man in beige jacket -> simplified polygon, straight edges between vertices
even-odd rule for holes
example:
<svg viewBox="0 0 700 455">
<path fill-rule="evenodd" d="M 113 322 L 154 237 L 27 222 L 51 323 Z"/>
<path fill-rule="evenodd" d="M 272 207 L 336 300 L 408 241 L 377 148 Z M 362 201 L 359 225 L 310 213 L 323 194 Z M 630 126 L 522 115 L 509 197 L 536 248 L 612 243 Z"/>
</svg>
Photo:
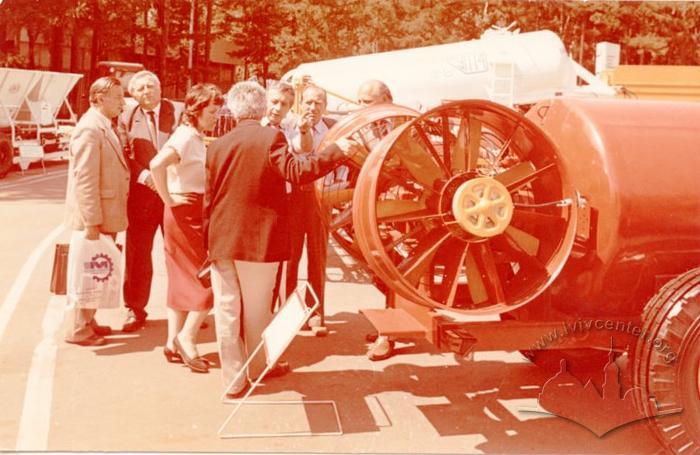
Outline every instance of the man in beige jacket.
<svg viewBox="0 0 700 455">
<path fill-rule="evenodd" d="M 66 200 L 67 215 L 66 220 L 67 226 L 74 231 L 83 231 L 86 239 L 97 240 L 100 234 L 110 235 L 114 238 L 117 232 L 127 229 L 127 199 L 129 184 L 129 171 L 120 139 L 113 127 L 113 120 L 121 113 L 125 106 L 123 90 L 119 80 L 113 77 L 102 77 L 94 82 L 90 88 L 89 94 L 90 108 L 81 118 L 73 132 L 70 144 L 70 159 Z M 97 325 L 94 317 L 96 310 L 75 308 L 72 313 L 73 319 L 65 338 L 66 342 L 86 346 L 97 346 L 107 343 L 103 336 L 111 334 L 111 327 Z"/>
</svg>

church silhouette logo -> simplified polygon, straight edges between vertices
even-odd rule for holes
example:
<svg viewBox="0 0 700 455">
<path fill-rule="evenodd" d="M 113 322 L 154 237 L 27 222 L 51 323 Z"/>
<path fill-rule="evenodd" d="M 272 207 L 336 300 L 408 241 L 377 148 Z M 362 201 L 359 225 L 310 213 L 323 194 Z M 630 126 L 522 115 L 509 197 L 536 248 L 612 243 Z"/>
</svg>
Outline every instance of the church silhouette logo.
<svg viewBox="0 0 700 455">
<path fill-rule="evenodd" d="M 614 361 L 611 351 L 608 362 L 604 367 L 604 381 L 600 393 L 590 379 L 584 384 L 568 372 L 566 360 L 562 359 L 560 363 L 560 370 L 544 384 L 538 399 L 540 406 L 546 412 L 572 421 L 588 429 L 599 437 L 603 436 L 613 430 L 631 422 L 666 415 L 676 414 L 682 412 L 682 408 L 659 409 L 654 399 L 650 398 L 652 413 L 646 413 L 635 406 L 635 395 L 640 392 L 639 387 L 632 387 L 624 392 L 620 382 L 620 369 Z"/>
</svg>

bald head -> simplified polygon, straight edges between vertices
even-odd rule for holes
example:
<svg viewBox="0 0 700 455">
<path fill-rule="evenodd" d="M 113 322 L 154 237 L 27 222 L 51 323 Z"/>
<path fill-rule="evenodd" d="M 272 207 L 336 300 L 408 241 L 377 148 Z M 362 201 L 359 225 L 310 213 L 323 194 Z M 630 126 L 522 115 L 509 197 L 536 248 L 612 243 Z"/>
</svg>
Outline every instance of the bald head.
<svg viewBox="0 0 700 455">
<path fill-rule="evenodd" d="M 358 91 L 358 101 L 361 106 L 366 106 L 383 103 L 393 103 L 393 98 L 389 89 L 386 84 L 378 80 L 369 80 L 362 83 Z"/>
</svg>

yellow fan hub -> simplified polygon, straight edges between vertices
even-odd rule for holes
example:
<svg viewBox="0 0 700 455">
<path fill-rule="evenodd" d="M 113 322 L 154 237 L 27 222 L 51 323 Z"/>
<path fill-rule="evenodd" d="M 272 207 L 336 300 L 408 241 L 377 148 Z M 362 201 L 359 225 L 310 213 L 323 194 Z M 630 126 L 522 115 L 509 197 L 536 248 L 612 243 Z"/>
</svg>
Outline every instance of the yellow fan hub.
<svg viewBox="0 0 700 455">
<path fill-rule="evenodd" d="M 495 179 L 486 177 L 478 177 L 465 182 L 457 189 L 452 201 L 452 213 L 459 226 L 470 234 L 479 237 L 492 237 L 500 234 L 509 226 L 513 213 L 514 207 L 512 199 L 506 187 Z"/>
</svg>

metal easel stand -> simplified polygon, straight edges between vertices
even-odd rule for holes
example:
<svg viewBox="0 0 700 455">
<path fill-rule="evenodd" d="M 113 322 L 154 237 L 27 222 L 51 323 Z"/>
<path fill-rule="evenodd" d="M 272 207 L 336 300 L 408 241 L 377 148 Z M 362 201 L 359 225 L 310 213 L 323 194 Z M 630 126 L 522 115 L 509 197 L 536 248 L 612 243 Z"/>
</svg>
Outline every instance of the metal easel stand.
<svg viewBox="0 0 700 455">
<path fill-rule="evenodd" d="M 246 404 L 246 401 L 268 373 L 272 369 L 298 332 L 319 306 L 319 301 L 313 289 L 307 282 L 299 286 L 275 315 L 270 323 L 263 332 L 261 341 L 234 378 L 229 383 L 221 397 L 222 403 L 236 405 L 219 429 L 217 433 L 221 439 L 264 437 L 317 436 L 336 435 L 342 435 L 343 433 L 338 411 L 335 401 L 329 400 L 313 400 L 309 401 L 299 400 L 252 401 Z M 224 432 L 225 428 L 244 404 L 257 405 L 311 405 L 330 404 L 333 408 L 336 419 L 338 431 L 314 433 L 309 431 L 274 433 L 247 433 L 237 434 Z M 244 396 L 239 400 L 226 399 L 226 395 L 241 376 L 246 373 L 249 365 L 263 347 L 265 348 L 266 366 L 264 370 L 251 385 Z M 315 303 L 311 309 L 305 305 L 304 290 L 310 291 Z"/>
</svg>

